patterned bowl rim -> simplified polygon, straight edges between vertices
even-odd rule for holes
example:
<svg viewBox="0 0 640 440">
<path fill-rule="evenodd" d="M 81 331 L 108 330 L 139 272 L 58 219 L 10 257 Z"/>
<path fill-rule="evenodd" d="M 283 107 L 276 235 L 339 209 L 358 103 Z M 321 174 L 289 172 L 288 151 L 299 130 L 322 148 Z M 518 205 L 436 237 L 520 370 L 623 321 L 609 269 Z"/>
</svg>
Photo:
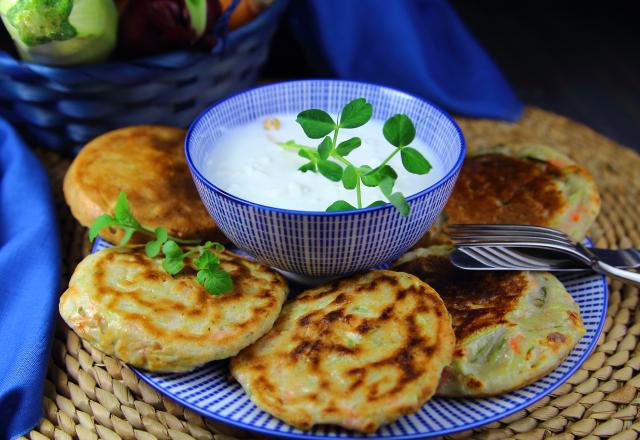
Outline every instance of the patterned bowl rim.
<svg viewBox="0 0 640 440">
<path fill-rule="evenodd" d="M 455 163 L 441 179 L 422 190 L 406 198 L 408 203 L 434 191 L 446 183 L 459 172 L 466 154 L 466 142 L 462 131 L 454 119 L 446 112 L 436 105 L 422 98 L 398 89 L 369 82 L 325 78 L 321 79 L 295 80 L 278 82 L 249 88 L 229 96 L 210 105 L 202 111 L 190 125 L 185 140 L 185 155 L 189 167 L 196 177 L 210 189 L 237 203 L 250 207 L 272 212 L 289 215 L 299 215 L 316 217 L 321 216 L 331 217 L 336 216 L 346 217 L 392 208 L 390 203 L 373 207 L 362 208 L 350 211 L 336 211 L 332 212 L 320 211 L 305 211 L 280 208 L 254 203 L 231 194 L 218 187 L 210 181 L 201 173 L 191 157 L 190 147 L 191 141 L 195 128 L 206 115 L 220 105 L 230 100 L 235 99 L 245 94 L 263 89 L 285 87 L 295 84 L 312 83 L 357 84 L 369 86 L 388 91 L 416 100 L 440 113 L 453 127 L 460 141 L 460 151 Z"/>
<path fill-rule="evenodd" d="M 603 301 L 602 310 L 598 317 L 599 321 L 592 341 L 572 367 L 554 384 L 503 413 L 499 413 L 489 417 L 466 424 L 462 427 L 453 427 L 441 430 L 436 433 L 422 433 L 386 436 L 379 436 L 363 434 L 353 431 L 348 431 L 350 435 L 342 436 L 321 435 L 291 432 L 280 432 L 238 421 L 202 409 L 188 401 L 172 394 L 168 394 L 165 389 L 152 381 L 143 370 L 130 366 L 140 379 L 158 392 L 169 397 L 192 411 L 222 423 L 251 432 L 266 435 L 272 438 L 284 438 L 300 440 L 325 440 L 329 439 L 344 440 L 414 440 L 436 436 L 448 435 L 477 428 L 505 418 L 532 405 L 551 393 L 566 382 L 584 363 L 592 353 L 596 347 L 607 317 L 609 294 L 609 288 L 606 277 L 601 275 L 597 278 L 602 288 Z M 584 240 L 588 246 L 592 246 L 594 242 L 587 236 Z M 98 247 L 96 243 L 91 251 L 94 252 Z"/>
</svg>

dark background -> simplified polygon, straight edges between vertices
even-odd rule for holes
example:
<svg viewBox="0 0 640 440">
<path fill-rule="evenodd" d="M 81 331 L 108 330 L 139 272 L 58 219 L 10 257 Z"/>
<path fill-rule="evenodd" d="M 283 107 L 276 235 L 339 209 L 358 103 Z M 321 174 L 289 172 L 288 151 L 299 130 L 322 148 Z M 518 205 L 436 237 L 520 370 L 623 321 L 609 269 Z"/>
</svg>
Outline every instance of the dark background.
<svg viewBox="0 0 640 440">
<path fill-rule="evenodd" d="M 572 2 L 543 0 L 526 2 L 499 0 L 449 0 L 462 20 L 503 71 L 519 98 L 526 104 L 534 105 L 572 118 L 623 144 L 640 151 L 640 15 L 635 1 Z M 273 79 L 296 78 L 314 75 L 285 26 L 281 26 L 273 42 L 271 56 L 263 72 L 263 77 Z"/>
</svg>

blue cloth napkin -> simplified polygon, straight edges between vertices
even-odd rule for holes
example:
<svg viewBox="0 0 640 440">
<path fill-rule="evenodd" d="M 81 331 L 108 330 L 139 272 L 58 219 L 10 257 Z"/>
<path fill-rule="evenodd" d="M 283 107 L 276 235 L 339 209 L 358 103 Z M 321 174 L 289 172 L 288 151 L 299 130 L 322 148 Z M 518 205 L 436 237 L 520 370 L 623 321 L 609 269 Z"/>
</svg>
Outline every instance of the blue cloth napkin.
<svg viewBox="0 0 640 440">
<path fill-rule="evenodd" d="M 418 95 L 456 114 L 471 116 L 516 120 L 522 112 L 522 104 L 517 100 L 502 74 L 463 24 L 451 6 L 443 0 L 295 0 L 290 3 L 289 23 L 294 34 L 305 51 L 306 58 L 320 74 L 384 84 Z"/>
<path fill-rule="evenodd" d="M 56 314 L 60 281 L 60 245 L 55 213 L 47 174 L 35 156 L 25 145 L 8 123 L 0 118 L 0 439 L 14 438 L 27 432 L 38 423 L 42 415 L 42 401 L 44 380 L 47 369 L 52 334 Z"/>
</svg>

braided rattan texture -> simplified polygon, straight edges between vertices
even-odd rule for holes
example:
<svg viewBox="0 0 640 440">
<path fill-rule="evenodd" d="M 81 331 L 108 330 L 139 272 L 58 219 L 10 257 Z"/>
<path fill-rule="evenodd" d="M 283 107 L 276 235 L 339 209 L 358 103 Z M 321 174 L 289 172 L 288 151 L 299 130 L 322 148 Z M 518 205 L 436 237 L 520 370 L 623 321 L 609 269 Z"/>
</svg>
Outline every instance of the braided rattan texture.
<svg viewBox="0 0 640 440">
<path fill-rule="evenodd" d="M 39 426 L 26 436 L 32 440 L 77 438 L 82 439 L 218 439 L 249 438 L 248 434 L 236 431 L 201 417 L 160 395 L 138 379 L 136 375 L 122 363 L 93 349 L 61 323 L 55 337 L 43 398 L 44 416 Z M 532 407 L 475 431 L 457 434 L 449 438 L 504 439 L 593 439 L 632 440 L 640 437 L 640 352 L 637 348 L 640 326 L 637 289 L 614 282 L 610 286 L 610 302 L 607 320 L 597 348 L 580 370 L 564 385 Z M 561 149 L 589 168 L 598 182 L 603 199 L 603 210 L 590 234 L 599 247 L 640 247 L 640 208 L 638 204 L 640 188 L 640 156 L 585 127 L 562 117 L 530 107 L 516 125 L 484 120 L 459 119 L 470 148 L 504 142 L 533 142 L 544 143 Z M 70 161 L 50 152 L 41 152 L 40 156 L 50 171 L 59 209 L 64 249 L 64 286 L 76 264 L 89 250 L 84 230 L 72 218 L 61 197 L 61 179 Z"/>
</svg>

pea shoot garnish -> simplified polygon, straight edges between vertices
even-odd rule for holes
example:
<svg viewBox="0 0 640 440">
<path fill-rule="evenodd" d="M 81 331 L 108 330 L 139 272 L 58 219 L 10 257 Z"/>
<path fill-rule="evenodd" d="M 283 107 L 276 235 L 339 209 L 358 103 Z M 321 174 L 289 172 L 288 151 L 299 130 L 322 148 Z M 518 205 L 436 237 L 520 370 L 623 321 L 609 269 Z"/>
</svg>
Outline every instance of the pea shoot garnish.
<svg viewBox="0 0 640 440">
<path fill-rule="evenodd" d="M 362 208 L 362 185 L 379 188 L 384 198 L 389 202 L 404 216 L 409 216 L 410 208 L 402 192 L 393 192 L 398 175 L 388 163 L 396 154 L 400 153 L 402 164 L 409 173 L 424 175 L 431 171 L 431 165 L 421 153 L 410 145 L 415 138 L 416 130 L 410 118 L 404 114 L 397 114 L 389 118 L 383 125 L 383 135 L 395 150 L 375 168 L 368 165 L 356 165 L 346 158 L 352 151 L 362 146 L 360 137 L 352 137 L 338 144 L 338 134 L 341 129 L 353 129 L 364 125 L 371 119 L 373 108 L 364 98 L 358 98 L 346 104 L 335 121 L 327 112 L 319 109 L 309 109 L 298 114 L 296 121 L 310 139 L 323 139 L 316 148 L 305 146 L 292 140 L 278 143 L 282 148 L 297 151 L 298 155 L 308 161 L 298 169 L 302 172 L 317 172 L 333 182 L 341 182 L 345 189 L 356 191 L 356 206 L 344 200 L 334 201 L 325 211 L 333 211 L 352 210 Z M 368 205 L 370 207 L 385 204 L 381 199 Z"/>
<path fill-rule="evenodd" d="M 99 216 L 89 228 L 89 239 L 93 242 L 101 230 L 107 227 L 116 227 L 123 230 L 124 234 L 118 245 L 123 247 L 127 245 L 135 231 L 152 237 L 145 245 L 145 254 L 151 258 L 157 257 L 162 251 L 163 256 L 162 265 L 163 269 L 171 275 L 176 275 L 184 269 L 185 259 L 191 258 L 198 271 L 196 276 L 199 283 L 204 286 L 206 291 L 216 296 L 226 293 L 234 287 L 230 274 L 221 269 L 219 258 L 211 249 L 221 252 L 225 247 L 219 243 L 208 241 L 201 245 L 201 240 L 187 240 L 169 236 L 165 227 L 159 227 L 152 229 L 141 225 L 133 215 L 130 209 L 128 200 L 124 192 L 120 192 L 114 210 L 114 215 L 104 214 Z M 186 251 L 181 248 L 180 244 L 191 247 Z"/>
</svg>

